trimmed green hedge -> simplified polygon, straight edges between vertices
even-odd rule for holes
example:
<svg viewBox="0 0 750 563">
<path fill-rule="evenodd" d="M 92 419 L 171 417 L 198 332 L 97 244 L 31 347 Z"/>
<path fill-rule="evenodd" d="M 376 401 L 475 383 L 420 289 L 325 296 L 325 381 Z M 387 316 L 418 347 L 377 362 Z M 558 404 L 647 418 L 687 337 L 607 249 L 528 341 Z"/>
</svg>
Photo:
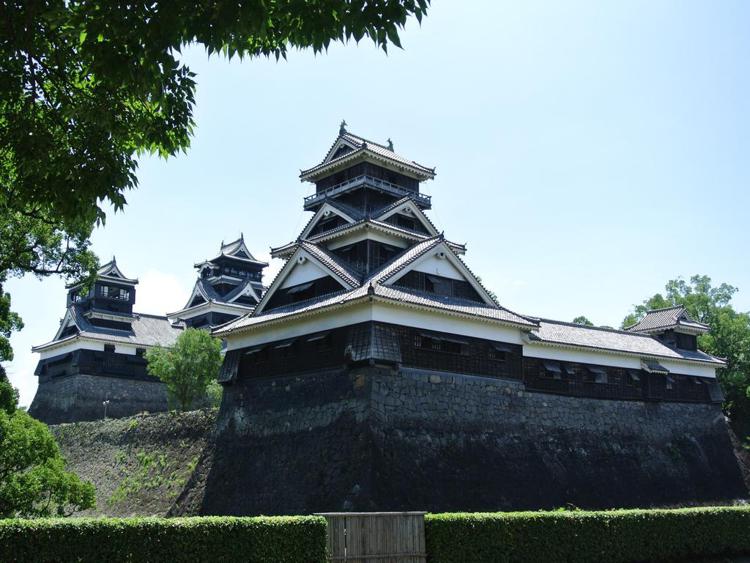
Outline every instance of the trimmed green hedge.
<svg viewBox="0 0 750 563">
<path fill-rule="evenodd" d="M 723 507 L 667 510 L 628 510 L 593 512 L 542 512 L 427 514 L 425 524 L 426 544 L 429 563 L 488 562 L 598 562 L 679 561 L 721 556 L 750 554 L 750 509 L 745 507 Z"/>
<path fill-rule="evenodd" d="M 3 563 L 14 562 L 109 562 L 145 562 L 166 561 L 170 562 L 231 561 L 266 563 L 288 562 L 301 563 L 321 563 L 326 561 L 326 520 L 321 517 L 266 517 L 244 518 L 220 517 L 191 518 L 75 519 L 0 520 L 0 559 Z"/>
</svg>

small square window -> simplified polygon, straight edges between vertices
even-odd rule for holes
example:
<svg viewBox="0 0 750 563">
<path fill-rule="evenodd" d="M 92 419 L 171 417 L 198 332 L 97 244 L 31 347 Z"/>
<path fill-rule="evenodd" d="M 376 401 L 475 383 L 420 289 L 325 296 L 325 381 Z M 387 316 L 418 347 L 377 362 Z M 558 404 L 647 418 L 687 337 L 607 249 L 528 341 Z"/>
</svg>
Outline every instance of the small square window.
<svg viewBox="0 0 750 563">
<path fill-rule="evenodd" d="M 136 356 L 141 358 L 145 357 L 146 348 L 136 348 Z"/>
<path fill-rule="evenodd" d="M 115 345 L 111 344 L 105 344 L 104 347 L 104 351 L 110 353 L 114 353 L 115 351 Z"/>
</svg>

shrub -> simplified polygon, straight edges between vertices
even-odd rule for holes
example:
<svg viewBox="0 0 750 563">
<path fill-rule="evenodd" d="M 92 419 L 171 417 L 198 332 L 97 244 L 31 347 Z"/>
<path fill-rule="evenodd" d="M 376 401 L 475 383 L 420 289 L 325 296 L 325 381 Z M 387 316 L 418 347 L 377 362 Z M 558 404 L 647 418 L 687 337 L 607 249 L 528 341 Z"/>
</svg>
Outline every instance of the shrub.
<svg viewBox="0 0 750 563">
<path fill-rule="evenodd" d="M 629 510 L 594 512 L 547 512 L 435 514 L 426 516 L 425 529 L 429 563 L 542 561 L 546 563 L 567 562 L 598 562 L 677 561 L 750 553 L 750 507 L 721 507 L 668 510 Z"/>
<path fill-rule="evenodd" d="M 220 562 L 238 561 L 258 563 L 285 562 L 316 563 L 325 561 L 326 543 L 326 521 L 320 517 L 263 517 L 245 518 L 223 517 L 124 519 L 64 519 L 14 520 L 0 521 L 0 561 L 6 562 L 126 562 L 130 563 L 160 561 L 181 562 L 215 561 Z"/>
</svg>

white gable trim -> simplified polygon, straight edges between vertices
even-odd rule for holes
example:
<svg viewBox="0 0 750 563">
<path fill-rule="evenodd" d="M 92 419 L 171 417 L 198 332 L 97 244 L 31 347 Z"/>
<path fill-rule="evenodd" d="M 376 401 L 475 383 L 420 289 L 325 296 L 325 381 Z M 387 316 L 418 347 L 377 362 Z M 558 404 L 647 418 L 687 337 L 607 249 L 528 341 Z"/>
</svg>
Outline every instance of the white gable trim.
<svg viewBox="0 0 750 563">
<path fill-rule="evenodd" d="M 169 319 L 173 321 L 178 320 L 188 320 L 197 316 L 210 312 L 217 312 L 237 315 L 239 317 L 251 312 L 254 308 L 254 306 L 232 303 L 205 302 L 192 307 L 188 307 L 176 312 L 167 314 Z"/>
<path fill-rule="evenodd" d="M 327 217 L 332 213 L 337 215 L 345 220 L 349 223 L 353 223 L 356 221 L 347 214 L 326 202 L 315 214 L 298 238 L 303 239 L 307 238 L 309 233 L 320 221 L 323 217 Z"/>
<path fill-rule="evenodd" d="M 201 304 L 191 305 L 192 301 L 199 296 L 206 302 L 210 302 L 211 300 L 202 290 L 200 286 L 200 281 L 196 281 L 194 285 L 193 289 L 186 303 L 185 308 L 189 308 L 192 306 L 197 306 Z"/>
<path fill-rule="evenodd" d="M 340 148 L 344 146 L 351 148 L 354 151 L 359 149 L 360 147 L 356 144 L 342 136 L 340 136 L 334 144 L 326 155 L 321 165 L 329 162 L 333 159 L 333 157 Z"/>
<path fill-rule="evenodd" d="M 70 312 L 70 309 L 67 309 L 64 317 L 60 324 L 59 328 L 54 337 L 53 340 L 54 341 L 58 340 L 63 331 L 67 328 L 72 325 L 76 326 L 78 328 Z"/>
<path fill-rule="evenodd" d="M 337 237 L 327 245 L 327 250 L 333 250 L 353 244 L 365 240 L 371 240 L 399 248 L 403 250 L 409 246 L 409 242 L 420 242 L 425 238 L 417 236 L 412 237 L 371 224 L 367 223 L 363 223 L 356 227 L 341 233 L 337 233 Z M 326 237 L 316 240 L 316 242 L 323 242 L 330 239 Z"/>
<path fill-rule="evenodd" d="M 301 259 L 310 261 L 319 267 L 331 277 L 339 283 L 346 289 L 353 289 L 353 286 L 344 280 L 322 262 L 309 252 L 299 246 L 287 261 L 266 292 L 254 311 L 254 315 L 261 313 L 270 299 L 278 290 L 282 288 L 284 282 L 296 266 Z"/>
<path fill-rule="evenodd" d="M 497 304 L 473 275 L 445 241 L 443 241 L 420 256 L 407 266 L 401 271 L 384 281 L 383 285 L 392 285 L 399 279 L 412 270 L 421 271 L 416 269 L 420 264 L 434 257 L 446 260 L 463 276 L 464 281 L 468 282 L 482 298 L 486 305 L 497 306 Z"/>
<path fill-rule="evenodd" d="M 435 236 L 439 234 L 436 228 L 432 224 L 421 209 L 415 204 L 413 200 L 409 199 L 393 209 L 377 217 L 376 220 L 383 221 L 396 214 L 400 213 L 404 214 L 404 210 L 408 209 L 410 213 L 405 215 L 411 214 L 420 221 L 430 235 L 431 236 Z"/>
<path fill-rule="evenodd" d="M 228 301 L 228 303 L 234 303 L 238 299 L 243 296 L 249 296 L 255 299 L 257 303 L 260 299 L 260 298 L 254 288 L 250 282 L 248 282 L 243 290 L 238 293 L 238 294 Z"/>
</svg>

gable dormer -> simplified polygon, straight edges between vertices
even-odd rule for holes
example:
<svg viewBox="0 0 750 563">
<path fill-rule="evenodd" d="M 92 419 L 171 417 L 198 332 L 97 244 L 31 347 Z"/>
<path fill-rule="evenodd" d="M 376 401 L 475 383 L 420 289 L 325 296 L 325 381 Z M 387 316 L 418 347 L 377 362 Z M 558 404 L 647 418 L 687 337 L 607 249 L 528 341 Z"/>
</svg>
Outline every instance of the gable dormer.
<svg viewBox="0 0 750 563">
<path fill-rule="evenodd" d="M 332 230 L 345 225 L 354 223 L 356 221 L 354 213 L 343 210 L 339 207 L 330 203 L 326 203 L 321 206 L 307 225 L 300 235 L 299 239 L 306 239 Z"/>
<path fill-rule="evenodd" d="M 376 220 L 388 223 L 397 227 L 432 236 L 438 235 L 438 231 L 419 206 L 410 198 L 407 197 L 400 200 L 378 212 L 375 216 Z"/>
<path fill-rule="evenodd" d="M 381 274 L 374 274 L 379 283 L 439 296 L 472 301 L 485 305 L 496 306 L 496 302 L 479 281 L 442 237 L 438 236 L 417 245 L 385 267 Z"/>
<path fill-rule="evenodd" d="M 344 290 L 352 289 L 359 284 L 359 280 L 333 256 L 309 243 L 303 242 L 298 244 L 295 251 L 287 261 L 265 294 L 256 308 L 254 314 L 258 314 L 302 301 Z"/>
</svg>

